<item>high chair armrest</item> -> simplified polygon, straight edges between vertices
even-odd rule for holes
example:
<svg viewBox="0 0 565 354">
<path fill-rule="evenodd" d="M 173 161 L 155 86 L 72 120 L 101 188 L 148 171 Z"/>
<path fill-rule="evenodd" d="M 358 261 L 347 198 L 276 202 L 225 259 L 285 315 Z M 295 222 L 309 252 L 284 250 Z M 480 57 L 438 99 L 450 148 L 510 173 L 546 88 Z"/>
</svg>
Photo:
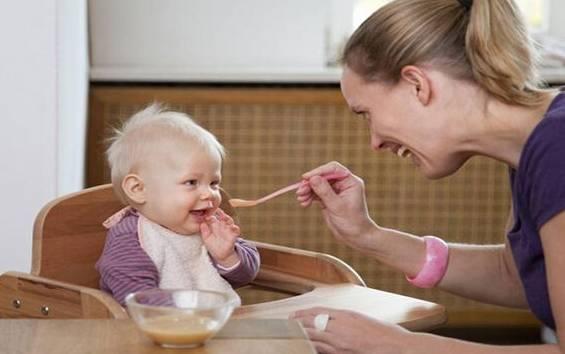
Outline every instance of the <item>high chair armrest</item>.
<svg viewBox="0 0 565 354">
<path fill-rule="evenodd" d="M 289 293 L 290 294 L 303 294 L 323 285 L 345 283 L 355 284 L 361 286 L 366 286 L 364 281 L 356 271 L 343 261 L 331 255 L 261 242 L 254 242 L 259 251 L 261 258 L 261 265 L 259 273 L 252 285 Z"/>
<path fill-rule="evenodd" d="M 0 318 L 69 318 L 112 318 L 117 319 L 128 318 L 126 311 L 112 297 L 100 290 L 77 285 L 20 272 L 9 271 L 0 275 Z"/>
</svg>

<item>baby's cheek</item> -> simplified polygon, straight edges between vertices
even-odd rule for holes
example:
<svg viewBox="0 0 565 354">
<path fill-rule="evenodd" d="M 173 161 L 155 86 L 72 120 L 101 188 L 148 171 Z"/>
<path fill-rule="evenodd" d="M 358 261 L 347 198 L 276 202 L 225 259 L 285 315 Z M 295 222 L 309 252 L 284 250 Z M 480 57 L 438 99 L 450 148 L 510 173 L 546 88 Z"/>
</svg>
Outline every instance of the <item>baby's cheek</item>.
<svg viewBox="0 0 565 354">
<path fill-rule="evenodd" d="M 213 204 L 215 208 L 218 208 L 220 205 L 222 201 L 222 198 L 220 192 L 216 192 L 213 199 Z"/>
</svg>

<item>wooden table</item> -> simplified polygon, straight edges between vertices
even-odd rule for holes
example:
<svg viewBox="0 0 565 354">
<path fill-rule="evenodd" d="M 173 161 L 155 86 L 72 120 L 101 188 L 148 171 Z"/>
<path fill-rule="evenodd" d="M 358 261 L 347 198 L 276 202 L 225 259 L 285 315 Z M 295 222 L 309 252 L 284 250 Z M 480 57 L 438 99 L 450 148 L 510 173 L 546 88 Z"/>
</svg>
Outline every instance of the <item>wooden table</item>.
<svg viewBox="0 0 565 354">
<path fill-rule="evenodd" d="M 0 353 L 19 354 L 87 354 L 101 353 L 106 354 L 151 354 L 164 353 L 177 354 L 186 353 L 195 354 L 238 353 L 251 354 L 255 353 L 266 354 L 309 354 L 316 353 L 301 327 L 296 321 L 273 319 L 254 319 L 230 320 L 221 331 L 204 346 L 192 349 L 164 349 L 154 344 L 137 329 L 131 320 L 57 320 L 35 319 L 0 319 Z"/>
<path fill-rule="evenodd" d="M 408 329 L 419 331 L 428 330 L 443 324 L 446 320 L 445 308 L 437 304 L 413 298 L 351 284 L 336 284 L 319 287 L 308 293 L 262 304 L 255 304 L 236 309 L 230 320 L 222 330 L 203 347 L 192 349 L 164 349 L 155 345 L 137 329 L 131 320 L 86 320 L 12 319 L 0 319 L 0 353 L 21 354 L 74 354 L 101 353 L 105 354 L 122 353 L 126 354 L 171 353 L 213 354 L 217 353 L 272 354 L 287 354 L 316 353 L 298 323 L 287 319 L 290 314 L 297 310 L 317 306 L 353 310 L 382 321 L 398 324 Z"/>
</svg>

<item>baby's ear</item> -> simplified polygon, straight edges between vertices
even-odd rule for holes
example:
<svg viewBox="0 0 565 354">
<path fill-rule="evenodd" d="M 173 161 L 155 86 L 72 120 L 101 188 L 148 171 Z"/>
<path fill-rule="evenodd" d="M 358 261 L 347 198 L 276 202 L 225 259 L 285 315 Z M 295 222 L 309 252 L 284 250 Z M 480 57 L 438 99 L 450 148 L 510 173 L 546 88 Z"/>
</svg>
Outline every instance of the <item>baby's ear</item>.
<svg viewBox="0 0 565 354">
<path fill-rule="evenodd" d="M 146 200 L 145 191 L 143 181 L 139 175 L 133 174 L 129 174 L 124 177 L 122 184 L 122 188 L 127 197 L 132 201 L 137 204 L 144 204 Z"/>
</svg>

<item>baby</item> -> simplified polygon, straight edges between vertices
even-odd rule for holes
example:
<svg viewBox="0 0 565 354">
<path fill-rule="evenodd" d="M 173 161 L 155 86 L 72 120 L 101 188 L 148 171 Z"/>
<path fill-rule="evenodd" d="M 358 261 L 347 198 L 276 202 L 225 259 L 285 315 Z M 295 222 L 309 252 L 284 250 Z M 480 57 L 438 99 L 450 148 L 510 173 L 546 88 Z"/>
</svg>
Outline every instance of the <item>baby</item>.
<svg viewBox="0 0 565 354">
<path fill-rule="evenodd" d="M 221 199 L 220 190 L 221 174 L 224 149 L 212 134 L 194 122 L 186 114 L 164 110 L 154 104 L 132 116 L 116 134 L 107 151 L 113 186 L 118 197 L 129 206 L 108 219 L 105 224 L 109 229 L 103 254 L 95 265 L 101 276 L 100 287 L 123 305 L 126 295 L 132 292 L 154 288 L 183 288 L 215 290 L 230 294 L 240 304 L 240 299 L 232 287 L 239 287 L 252 281 L 258 272 L 260 260 L 256 247 L 240 238 L 240 230 L 231 217 L 219 209 Z"/>
</svg>

